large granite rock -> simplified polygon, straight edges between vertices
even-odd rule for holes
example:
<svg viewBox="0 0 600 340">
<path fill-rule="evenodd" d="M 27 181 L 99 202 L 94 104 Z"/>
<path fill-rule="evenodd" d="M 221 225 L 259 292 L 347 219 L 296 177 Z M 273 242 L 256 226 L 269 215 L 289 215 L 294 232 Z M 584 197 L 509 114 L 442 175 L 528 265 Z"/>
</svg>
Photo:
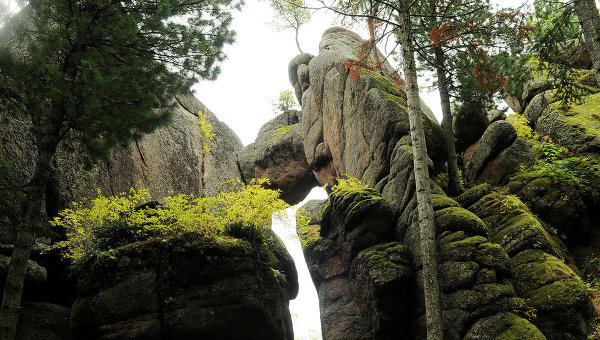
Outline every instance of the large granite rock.
<svg viewBox="0 0 600 340">
<path fill-rule="evenodd" d="M 16 339 L 23 340 L 69 340 L 73 339 L 70 330 L 70 308 L 53 304 L 38 302 L 24 302 L 21 306 L 17 328 Z"/>
<path fill-rule="evenodd" d="M 71 202 L 98 195 L 96 190 L 100 189 L 105 196 L 129 191 L 131 187 L 148 189 L 153 198 L 159 200 L 169 195 L 192 194 L 199 196 L 201 192 L 201 141 L 197 118 L 198 111 L 203 110 L 206 114 L 216 136 L 209 143 L 210 151 L 206 159 L 206 172 L 207 194 L 212 195 L 229 188 L 228 181 L 241 177 L 238 165 L 236 152 L 242 148 L 241 142 L 232 130 L 222 123 L 192 94 L 177 96 L 172 122 L 126 147 L 115 148 L 111 162 L 98 161 L 92 170 L 86 171 L 83 166 L 84 156 L 75 145 L 61 145 L 53 162 L 52 177 L 46 188 L 44 219 L 56 216 L 57 212 L 70 206 Z M 32 175 L 34 162 L 37 152 L 29 129 L 30 125 L 24 120 L 11 119 L 6 125 L 0 125 L 0 159 L 4 158 L 13 164 L 7 178 L 21 184 L 26 183 Z M 40 292 L 38 298 L 43 301 L 69 305 L 74 297 L 75 283 L 69 276 L 68 265 L 55 252 L 40 256 L 35 253 L 31 256 L 48 269 L 48 280 Z M 10 243 L 13 235 L 10 219 L 12 213 L 20 211 L 18 198 L 14 196 L 0 201 L 0 218 L 0 243 Z"/>
<path fill-rule="evenodd" d="M 491 241 L 500 245 L 510 257 L 513 269 L 510 280 L 518 297 L 523 297 L 536 316 L 532 321 L 548 339 L 583 339 L 591 332 L 591 325 L 594 315 L 590 297 L 582 280 L 572 268 L 575 267 L 564 246 L 557 237 L 547 230 L 518 198 L 491 192 L 468 208 L 484 221 L 489 229 Z"/>
<path fill-rule="evenodd" d="M 299 119 L 300 112 L 293 110 L 281 114 L 261 127 L 255 142 L 238 151 L 240 169 L 245 181 L 249 182 L 252 178 L 268 178 L 270 182 L 269 188 L 281 190 L 281 198 L 291 205 L 301 202 L 308 194 L 312 188 L 318 185 L 304 155 Z"/>
<path fill-rule="evenodd" d="M 290 339 L 294 339 L 288 304 L 292 282 L 292 276 L 274 275 L 275 270 L 282 272 L 285 266 L 272 254 L 264 254 L 266 248 L 259 249 L 244 240 L 230 237 L 221 237 L 215 240 L 199 236 L 166 240 L 158 239 L 136 243 L 101 254 L 88 263 L 79 280 L 79 296 L 73 305 L 71 315 L 71 330 L 78 339 Z"/>
<path fill-rule="evenodd" d="M 532 151 L 528 144 L 522 139 L 517 137 L 515 129 L 509 122 L 503 121 L 497 121 L 488 127 L 479 141 L 469 148 L 465 153 L 463 160 L 465 163 L 465 176 L 469 183 L 481 183 L 486 182 L 495 185 L 499 185 L 506 184 L 512 175 L 524 168 L 530 167 L 536 164 Z"/>
<path fill-rule="evenodd" d="M 406 98 L 404 89 L 394 87 L 393 69 L 386 63 L 382 64 L 382 74 L 366 70 L 358 80 L 349 79 L 346 69 L 346 63 L 358 60 L 362 41 L 359 36 L 345 29 L 337 27 L 326 30 L 321 41 L 319 55 L 314 57 L 304 54 L 293 59 L 289 66 L 290 78 L 302 105 L 301 131 L 306 159 L 320 184 L 333 183 L 335 178 L 345 174 L 360 178 L 373 187 L 389 175 L 389 158 L 399 139 L 407 135 L 409 131 L 408 116 L 406 112 Z M 424 120 L 429 154 L 437 167 L 445 161 L 445 148 L 441 128 L 427 107 L 423 104 Z"/>
<path fill-rule="evenodd" d="M 290 63 L 290 79 L 302 104 L 302 133 L 306 158 L 320 184 L 332 184 L 340 174 L 349 174 L 375 189 L 361 192 L 332 193 L 327 204 L 311 202 L 307 210 L 312 213 L 309 224 L 298 229 L 310 272 L 319 295 L 324 339 L 385 339 L 399 337 L 422 339 L 425 335 L 422 271 L 412 153 L 403 91 L 396 88 L 385 66 L 380 73 L 364 70 L 358 80 L 351 79 L 346 72 L 347 61 L 354 61 L 360 48 L 358 36 L 335 27 L 324 33 L 319 56 L 300 55 Z M 530 322 L 527 317 L 532 315 L 527 300 L 539 295 L 518 284 L 531 278 L 519 271 L 519 279 L 514 279 L 513 256 L 530 248 L 533 240 L 558 248 L 549 255 L 568 261 L 566 250 L 555 237 L 548 237 L 538 229 L 525 228 L 526 223 L 501 231 L 491 221 L 504 218 L 511 207 L 478 216 L 447 197 L 432 181 L 440 263 L 445 339 L 488 339 L 514 337 L 541 339 L 555 331 L 562 336 L 586 335 L 590 329 L 583 325 L 593 318 L 584 308 L 589 299 L 581 296 L 582 282 L 568 265 L 562 265 L 559 270 L 568 278 L 568 288 L 554 292 L 549 288 L 550 295 L 562 294 L 572 288 L 576 297 L 566 302 L 538 303 L 543 316 Z M 494 122 L 472 152 L 470 171 L 476 181 L 478 177 L 496 184 L 505 183 L 520 166 L 530 164 L 534 159 L 527 145 L 517 137 L 513 127 L 504 122 Z M 432 175 L 444 160 L 439 125 L 424 115 Z M 467 205 L 475 204 L 491 194 L 491 186 L 486 185 L 460 197 L 460 201 Z M 563 307 L 576 313 L 566 324 L 552 328 L 549 324 L 568 314 Z M 552 272 L 554 262 L 540 261 L 541 269 Z M 382 201 L 389 206 L 389 217 L 374 203 Z M 391 221 L 392 228 L 379 224 L 382 217 Z M 374 207 L 362 209 L 365 198 Z M 386 301 L 394 301 L 393 309 Z M 500 196 L 495 201 L 504 204 Z M 384 287 L 404 287 L 389 290 Z M 362 235 L 358 241 L 354 235 Z"/>
</svg>

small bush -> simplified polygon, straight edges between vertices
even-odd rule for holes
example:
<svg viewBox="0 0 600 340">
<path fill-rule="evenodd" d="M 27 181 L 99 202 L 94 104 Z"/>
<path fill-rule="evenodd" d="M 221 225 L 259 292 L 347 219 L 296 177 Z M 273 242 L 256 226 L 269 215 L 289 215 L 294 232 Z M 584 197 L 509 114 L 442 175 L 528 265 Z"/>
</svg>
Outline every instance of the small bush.
<svg viewBox="0 0 600 340">
<path fill-rule="evenodd" d="M 269 183 L 267 179 L 257 179 L 246 185 L 239 180 L 233 182 L 230 190 L 213 197 L 197 198 L 192 195 L 181 195 L 164 198 L 161 205 L 148 205 L 140 209 L 135 208 L 151 198 L 146 190 L 131 190 L 118 196 L 105 197 L 98 190 L 98 197 L 89 201 L 73 203 L 73 209 L 65 209 L 50 223 L 54 226 L 64 228 L 67 239 L 56 243 L 47 249 L 62 249 L 64 257 L 71 259 L 75 263 L 84 261 L 93 254 L 151 238 L 169 238 L 192 234 L 197 234 L 206 237 L 218 237 L 226 233 L 235 234 L 250 241 L 256 240 L 262 242 L 262 231 L 270 225 L 270 220 L 273 214 L 283 219 L 285 214 L 281 211 L 289 206 L 279 198 L 279 191 L 266 189 L 262 186 Z"/>
</svg>

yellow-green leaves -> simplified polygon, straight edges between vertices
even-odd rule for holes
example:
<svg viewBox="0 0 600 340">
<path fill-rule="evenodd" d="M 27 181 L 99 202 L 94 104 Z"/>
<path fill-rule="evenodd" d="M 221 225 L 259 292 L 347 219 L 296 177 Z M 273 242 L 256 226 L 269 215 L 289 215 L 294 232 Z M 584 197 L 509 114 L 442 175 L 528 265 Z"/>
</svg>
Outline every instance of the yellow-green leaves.
<svg viewBox="0 0 600 340">
<path fill-rule="evenodd" d="M 202 150 L 203 154 L 207 154 L 210 150 L 208 146 L 208 142 L 214 138 L 215 134 L 213 133 L 213 129 L 212 125 L 208 121 L 208 115 L 204 111 L 200 110 L 198 113 L 197 121 L 200 129 L 200 136 L 202 144 Z"/>
<path fill-rule="evenodd" d="M 246 185 L 238 179 L 232 183 L 231 189 L 214 197 L 198 198 L 192 195 L 179 195 L 165 198 L 159 207 L 136 209 L 136 207 L 149 200 L 150 196 L 146 190 L 134 190 L 117 196 L 105 197 L 98 189 L 98 197 L 73 204 L 73 208 L 61 211 L 51 224 L 66 229 L 67 240 L 56 243 L 48 249 L 61 248 L 65 257 L 75 261 L 84 257 L 93 247 L 99 235 L 116 221 L 124 223 L 136 231 L 136 239 L 155 238 L 183 237 L 187 234 L 194 233 L 209 237 L 219 237 L 224 231 L 226 226 L 235 223 L 261 230 L 269 227 L 272 215 L 282 218 L 286 215 L 281 211 L 289 207 L 279 196 L 279 191 L 266 189 L 262 186 L 270 184 L 267 179 L 257 179 Z"/>
</svg>

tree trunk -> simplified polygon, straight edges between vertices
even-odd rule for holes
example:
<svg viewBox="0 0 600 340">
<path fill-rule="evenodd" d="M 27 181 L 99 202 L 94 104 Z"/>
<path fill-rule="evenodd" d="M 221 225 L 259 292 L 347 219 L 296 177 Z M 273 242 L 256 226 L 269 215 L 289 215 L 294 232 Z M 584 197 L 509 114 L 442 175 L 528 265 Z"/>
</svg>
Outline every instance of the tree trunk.
<svg viewBox="0 0 600 340">
<path fill-rule="evenodd" d="M 302 54 L 304 53 L 301 48 L 300 46 L 298 37 L 299 33 L 300 26 L 298 25 L 295 29 L 295 41 L 298 49 L 301 55 Z"/>
<path fill-rule="evenodd" d="M 34 173 L 26 191 L 26 200 L 22 211 L 24 217 L 18 230 L 4 288 L 2 303 L 0 309 L 0 340 L 15 340 L 16 330 L 23 287 L 27 271 L 28 260 L 37 235 L 40 223 L 41 208 L 44 197 L 45 187 L 49 180 L 51 161 L 55 154 L 56 146 L 52 144 L 46 143 L 39 146 Z"/>
<path fill-rule="evenodd" d="M 420 102 L 410 20 L 410 0 L 400 0 L 400 6 L 399 21 L 400 25 L 399 29 L 400 43 L 402 47 L 402 56 L 407 96 L 407 101 L 413 152 L 418 212 L 418 218 L 420 237 L 421 257 L 423 265 L 423 279 L 425 301 L 427 340 L 443 340 L 443 331 L 441 313 L 440 291 L 438 275 L 437 253 L 433 206 L 431 199 L 431 192 L 427 161 L 427 154 Z"/>
<path fill-rule="evenodd" d="M 574 0 L 574 9 L 579 19 L 586 45 L 590 55 L 595 72 L 598 84 L 600 85 L 600 16 L 594 0 Z"/>
<path fill-rule="evenodd" d="M 455 143 L 455 139 L 448 90 L 448 84 L 445 71 L 445 60 L 443 51 L 440 46 L 435 46 L 434 48 L 437 76 L 443 116 L 442 127 L 445 133 L 447 147 L 448 181 L 448 191 L 450 195 L 455 196 L 461 194 L 463 191 L 458 171 Z"/>
</svg>

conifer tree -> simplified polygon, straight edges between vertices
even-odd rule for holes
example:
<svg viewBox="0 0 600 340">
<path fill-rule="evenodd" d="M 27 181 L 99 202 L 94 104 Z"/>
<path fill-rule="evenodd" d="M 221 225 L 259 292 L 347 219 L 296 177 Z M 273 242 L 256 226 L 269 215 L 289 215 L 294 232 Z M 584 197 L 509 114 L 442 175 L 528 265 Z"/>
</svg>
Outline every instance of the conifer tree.
<svg viewBox="0 0 600 340">
<path fill-rule="evenodd" d="M 50 176 L 52 162 L 59 144 L 69 143 L 85 150 L 90 159 L 109 159 L 111 148 L 125 144 L 169 121 L 174 94 L 187 91 L 198 78 L 214 79 L 219 72 L 218 62 L 224 59 L 223 46 L 233 41 L 234 33 L 229 29 L 232 11 L 240 6 L 233 0 L 131 0 L 127 1 L 103 0 L 37 0 L 26 5 L 17 15 L 7 18 L 0 34 L 0 111 L 14 117 L 30 120 L 37 150 L 33 176 L 20 187 L 26 198 L 21 209 L 21 219 L 16 222 L 17 235 L 6 281 L 0 313 L 0 340 L 13 340 L 15 336 L 18 310 L 29 256 L 40 227 L 40 218 L 45 189 Z"/>
</svg>

